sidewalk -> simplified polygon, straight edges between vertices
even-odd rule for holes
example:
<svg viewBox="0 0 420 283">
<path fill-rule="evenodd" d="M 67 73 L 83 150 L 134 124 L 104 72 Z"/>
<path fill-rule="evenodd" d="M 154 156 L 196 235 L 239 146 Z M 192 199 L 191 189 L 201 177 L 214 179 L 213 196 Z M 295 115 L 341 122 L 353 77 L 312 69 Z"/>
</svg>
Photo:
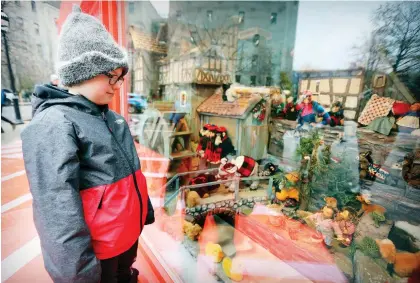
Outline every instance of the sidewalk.
<svg viewBox="0 0 420 283">
<path fill-rule="evenodd" d="M 1 214 L 2 223 L 1 227 L 2 235 L 1 240 L 2 252 L 1 256 L 2 264 L 2 282 L 52 282 L 44 267 L 39 240 L 33 221 L 32 206 L 32 200 L 24 166 L 20 133 L 26 125 L 19 125 L 14 132 L 11 128 L 4 127 L 5 133 L 1 135 L 2 140 L 1 155 L 2 170 L 1 175 L 2 188 L 1 193 Z M 167 275 L 142 239 L 140 237 L 137 260 L 133 266 L 140 270 L 139 282 L 170 282 Z"/>
</svg>

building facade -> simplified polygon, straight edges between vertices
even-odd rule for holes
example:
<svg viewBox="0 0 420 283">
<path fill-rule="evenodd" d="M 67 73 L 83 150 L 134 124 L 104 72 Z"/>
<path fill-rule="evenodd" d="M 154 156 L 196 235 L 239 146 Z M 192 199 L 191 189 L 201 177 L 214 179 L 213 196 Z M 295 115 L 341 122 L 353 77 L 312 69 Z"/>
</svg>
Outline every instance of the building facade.
<svg viewBox="0 0 420 283">
<path fill-rule="evenodd" d="M 17 91 L 26 90 L 32 90 L 35 84 L 46 83 L 49 81 L 50 75 L 54 73 L 54 67 L 57 50 L 58 35 L 55 22 L 59 15 L 59 8 L 60 2 L 46 1 L 7 1 L 2 8 L 9 18 L 9 30 L 6 36 L 8 41 L 9 49 L 10 61 L 15 79 L 15 86 Z M 11 88 L 9 72 L 7 70 L 7 63 L 3 39 L 2 42 L 1 62 L 3 70 L 1 74 L 2 88 Z"/>
<path fill-rule="evenodd" d="M 222 54 L 227 61 L 233 80 L 246 85 L 261 85 L 274 86 L 280 84 L 280 73 L 285 71 L 290 77 L 292 70 L 298 8 L 298 2 L 274 1 L 255 2 L 235 1 L 214 1 L 210 2 L 198 1 L 175 1 L 170 3 L 169 20 L 169 34 L 168 59 L 173 58 L 193 48 L 198 48 L 204 52 L 211 46 L 220 46 Z"/>
<path fill-rule="evenodd" d="M 167 51 L 166 46 L 166 42 L 162 40 L 163 30 L 165 29 L 166 21 L 160 17 L 153 5 L 148 1 L 127 1 L 126 10 L 128 29 L 128 48 L 131 67 L 131 92 L 133 92 L 147 96 L 152 96 L 158 92 L 158 68 L 157 61 L 166 56 Z"/>
</svg>

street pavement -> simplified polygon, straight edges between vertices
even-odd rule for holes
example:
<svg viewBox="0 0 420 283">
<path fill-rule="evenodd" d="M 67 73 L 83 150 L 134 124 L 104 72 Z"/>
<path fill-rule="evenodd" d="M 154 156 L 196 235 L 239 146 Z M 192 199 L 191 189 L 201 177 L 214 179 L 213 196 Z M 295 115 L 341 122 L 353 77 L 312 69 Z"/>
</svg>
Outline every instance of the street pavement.
<svg viewBox="0 0 420 283">
<path fill-rule="evenodd" d="M 32 197 L 29 190 L 29 186 L 24 166 L 22 151 L 22 143 L 20 139 L 20 133 L 25 127 L 29 121 L 22 125 L 17 126 L 15 130 L 8 124 L 2 122 L 2 126 L 5 132 L 1 134 L 1 226 L 1 254 L 2 282 L 52 282 L 44 267 L 41 251 L 39 238 L 34 225 L 32 210 Z M 156 270 L 162 268 L 156 266 L 156 259 L 152 258 L 152 253 L 148 248 L 142 238 L 139 238 L 139 244 L 137 260 L 133 266 L 140 270 L 139 282 L 170 282 L 164 272 Z M 31 106 L 23 106 L 21 108 L 23 120 L 30 119 Z M 13 107 L 4 107 L 4 116 L 14 118 Z"/>
</svg>

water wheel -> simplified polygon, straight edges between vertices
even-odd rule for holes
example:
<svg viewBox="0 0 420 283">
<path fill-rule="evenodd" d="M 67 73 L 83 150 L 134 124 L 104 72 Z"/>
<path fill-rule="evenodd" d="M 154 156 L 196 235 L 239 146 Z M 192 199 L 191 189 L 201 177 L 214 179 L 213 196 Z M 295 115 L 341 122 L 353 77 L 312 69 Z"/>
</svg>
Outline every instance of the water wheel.
<svg viewBox="0 0 420 283">
<path fill-rule="evenodd" d="M 136 126 L 135 132 L 138 137 L 140 144 L 166 157 L 170 157 L 170 139 L 169 137 L 170 133 L 169 126 L 167 122 L 164 118 L 161 112 L 155 109 L 147 109 L 139 118 L 139 122 Z"/>
</svg>

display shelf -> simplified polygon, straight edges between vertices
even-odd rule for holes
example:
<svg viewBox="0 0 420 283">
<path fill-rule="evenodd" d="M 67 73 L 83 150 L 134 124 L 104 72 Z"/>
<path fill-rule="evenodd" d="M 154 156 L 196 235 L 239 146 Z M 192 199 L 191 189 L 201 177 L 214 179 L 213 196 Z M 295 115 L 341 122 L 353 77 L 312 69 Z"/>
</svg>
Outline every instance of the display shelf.
<svg viewBox="0 0 420 283">
<path fill-rule="evenodd" d="M 170 158 L 172 160 L 185 158 L 192 157 L 196 155 L 196 153 L 189 150 L 185 150 L 183 151 L 171 153 Z"/>
</svg>

